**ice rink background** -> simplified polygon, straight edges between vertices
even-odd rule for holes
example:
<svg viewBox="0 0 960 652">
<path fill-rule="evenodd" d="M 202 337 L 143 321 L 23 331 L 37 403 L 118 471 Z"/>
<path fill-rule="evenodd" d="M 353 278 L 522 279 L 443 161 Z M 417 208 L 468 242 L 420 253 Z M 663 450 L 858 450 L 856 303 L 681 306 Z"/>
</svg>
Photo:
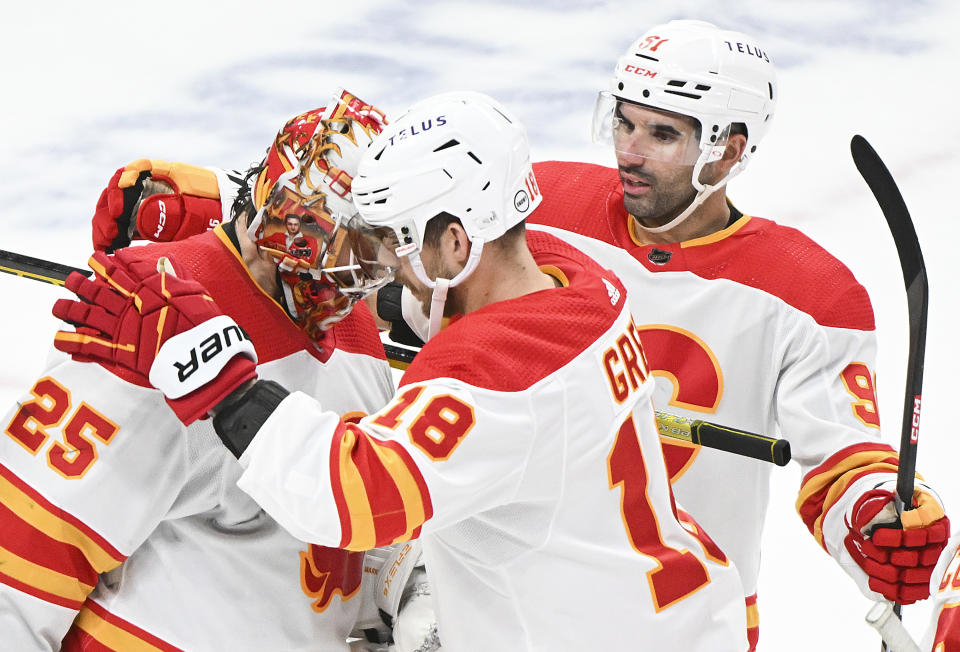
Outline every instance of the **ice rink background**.
<svg viewBox="0 0 960 652">
<path fill-rule="evenodd" d="M 0 110 L 0 248 L 82 266 L 89 254 L 89 220 L 100 190 L 118 166 L 141 156 L 239 168 L 259 160 L 277 129 L 292 115 L 322 104 L 341 85 L 392 114 L 425 95 L 447 90 L 472 89 L 490 93 L 515 110 L 528 127 L 536 161 L 555 158 L 610 163 L 608 152 L 589 143 L 589 123 L 596 92 L 607 83 L 617 56 L 647 27 L 676 17 L 695 17 L 751 33 L 779 66 L 780 98 L 773 127 L 747 171 L 731 184 L 729 194 L 743 211 L 801 228 L 846 263 L 870 291 L 876 310 L 880 343 L 879 386 L 884 439 L 898 445 L 906 346 L 905 304 L 897 258 L 882 216 L 850 160 L 848 142 L 855 132 L 867 137 L 892 169 L 914 218 L 924 252 L 931 285 L 923 416 L 917 468 L 941 490 L 949 512 L 960 520 L 960 491 L 951 407 L 953 374 L 958 362 L 953 331 L 960 315 L 953 264 L 960 228 L 951 190 L 960 182 L 960 141 L 955 124 L 960 5 L 949 0 L 812 2 L 758 0 L 666 3 L 614 1 L 330 2 L 272 4 L 251 2 L 79 3 L 60 1 L 7 7 L 0 57 L 5 99 Z M 774 471 L 760 588 L 761 650 L 877 650 L 880 640 L 862 621 L 870 603 L 814 543 L 793 511 L 798 468 Z M 48 308 L 63 290 L 2 274 L 0 401 L 8 406 L 41 372 L 48 344 L 57 325 Z M 925 608 L 905 608 L 906 622 L 917 638 L 925 625 Z M 642 631 L 624 639 L 623 650 L 642 649 Z"/>
</svg>

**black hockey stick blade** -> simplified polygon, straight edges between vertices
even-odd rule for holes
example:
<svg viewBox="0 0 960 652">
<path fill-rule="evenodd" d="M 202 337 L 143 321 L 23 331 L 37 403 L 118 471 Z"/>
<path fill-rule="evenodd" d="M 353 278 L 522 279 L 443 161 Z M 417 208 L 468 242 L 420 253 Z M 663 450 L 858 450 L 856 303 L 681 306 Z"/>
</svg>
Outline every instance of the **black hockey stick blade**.
<svg viewBox="0 0 960 652">
<path fill-rule="evenodd" d="M 63 286 L 66 278 L 73 271 L 79 272 L 89 277 L 93 272 L 87 269 L 77 268 L 17 253 L 0 250 L 0 271 L 31 279 L 56 285 Z"/>
<path fill-rule="evenodd" d="M 899 458 L 897 493 L 905 509 L 911 509 L 916 461 L 924 363 L 928 298 L 927 276 L 920 246 L 913 223 L 901 194 L 891 174 L 871 145 L 862 136 L 856 135 L 851 139 L 851 152 L 856 166 L 877 200 L 887 222 L 898 252 L 906 291 L 909 325 L 909 344 Z"/>
</svg>

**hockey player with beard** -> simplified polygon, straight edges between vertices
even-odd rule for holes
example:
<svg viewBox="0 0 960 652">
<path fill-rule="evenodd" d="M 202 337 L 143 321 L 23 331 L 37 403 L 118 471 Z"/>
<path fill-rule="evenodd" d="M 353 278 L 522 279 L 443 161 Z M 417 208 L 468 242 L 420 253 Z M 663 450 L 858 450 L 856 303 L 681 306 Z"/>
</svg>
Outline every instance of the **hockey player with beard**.
<svg viewBox="0 0 960 652">
<path fill-rule="evenodd" d="M 908 603 L 927 598 L 930 573 L 950 530 L 939 501 L 925 484 L 917 482 L 915 508 L 898 519 L 893 504 L 898 454 L 881 440 L 874 383 L 876 350 L 873 313 L 868 294 L 843 264 L 797 230 L 740 212 L 725 196 L 725 184 L 746 166 L 769 127 L 779 93 L 770 56 L 752 37 L 698 21 L 675 21 L 649 29 L 619 60 L 611 87 L 599 96 L 594 121 L 595 138 L 613 145 L 618 168 L 567 162 L 546 162 L 533 166 L 546 200 L 530 221 L 531 227 L 556 235 L 616 272 L 630 292 L 632 309 L 657 387 L 654 401 L 659 409 L 789 438 L 793 456 L 804 472 L 795 508 L 819 545 L 841 565 L 868 597 Z M 761 532 L 767 506 L 769 466 L 719 452 L 663 442 L 677 500 L 699 520 L 739 568 L 751 610 L 752 642 L 759 636 L 756 604 Z M 893 524 L 891 529 L 873 529 L 878 523 Z"/>
<path fill-rule="evenodd" d="M 5 435 L 0 441 L 0 639 L 3 650 L 238 650 L 343 650 L 358 613 L 363 554 L 300 542 L 284 530 L 235 484 L 243 469 L 220 443 L 209 420 L 200 421 L 203 389 L 169 401 L 119 364 L 82 364 L 61 356 L 4 417 Z M 242 355 L 223 369 L 228 384 L 239 385 L 256 373 L 317 397 L 339 412 L 372 412 L 382 407 L 392 394 L 392 380 L 373 319 L 359 297 L 355 262 L 344 247 L 340 223 L 353 210 L 348 186 L 361 151 L 383 127 L 382 115 L 373 107 L 343 91 L 325 108 L 297 116 L 284 126 L 263 162 L 249 175 L 252 187 L 235 201 L 236 220 L 190 240 L 125 249 L 126 261 L 155 270 L 160 257 L 174 257 L 241 328 L 222 329 L 200 347 L 200 360 L 223 358 L 217 351 L 241 349 L 257 363 Z M 189 193 L 188 211 L 204 213 L 204 224 L 221 222 L 220 202 L 203 189 L 218 185 L 213 171 L 144 160 L 119 172 L 100 204 L 124 204 L 119 185 L 167 184 L 152 201 L 157 219 L 148 227 L 152 236 L 175 231 L 184 207 L 172 193 L 174 183 Z M 257 246 L 282 226 L 286 214 L 297 214 L 305 231 L 323 243 L 321 255 L 305 258 Z M 185 359 L 181 374 L 191 377 L 199 362 Z M 173 325 L 159 309 L 153 329 Z M 118 245 L 126 234 L 114 233 L 109 242 Z"/>
<path fill-rule="evenodd" d="M 745 650 L 747 645 L 745 613 L 738 574 L 719 549 L 673 503 L 650 402 L 652 383 L 619 280 L 584 255 L 542 233 L 527 239 L 523 221 L 541 203 L 523 127 L 503 106 L 477 93 L 452 93 L 422 101 L 387 128 L 365 154 L 352 188 L 362 219 L 346 232 L 372 288 L 394 273 L 433 315 L 459 316 L 427 343 L 404 375 L 398 393 L 385 408 L 353 424 L 344 420 L 324 402 L 264 380 L 235 389 L 216 361 L 200 363 L 199 406 L 213 410 L 216 433 L 245 469 L 238 483 L 289 531 L 302 538 L 355 550 L 420 537 L 435 591 L 441 639 L 449 650 L 615 649 L 623 643 L 622 632 L 608 623 L 629 621 L 648 649 Z M 96 331 L 81 339 L 66 331 L 57 335 L 57 347 L 76 356 L 116 364 L 173 397 L 199 385 L 177 373 L 176 361 L 185 359 L 209 333 L 210 323 L 229 328 L 195 282 L 137 264 L 121 252 L 114 257 L 95 256 L 96 279 L 71 276 L 67 286 L 93 303 L 61 300 L 54 311 Z M 160 308 L 175 325 L 152 329 L 152 314 Z M 231 361 L 251 369 L 247 359 L 228 351 Z M 571 319 L 578 327 L 557 329 Z"/>
</svg>

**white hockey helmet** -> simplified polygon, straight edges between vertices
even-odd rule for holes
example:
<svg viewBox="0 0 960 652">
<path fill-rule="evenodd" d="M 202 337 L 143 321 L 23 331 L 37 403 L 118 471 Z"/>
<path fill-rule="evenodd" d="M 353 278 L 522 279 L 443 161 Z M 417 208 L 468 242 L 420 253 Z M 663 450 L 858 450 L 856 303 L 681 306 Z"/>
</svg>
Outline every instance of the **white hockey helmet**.
<svg viewBox="0 0 960 652">
<path fill-rule="evenodd" d="M 748 143 L 744 163 L 767 132 L 774 113 L 777 96 L 775 69 L 766 50 L 757 45 L 756 40 L 742 33 L 721 29 L 707 22 L 695 20 L 675 20 L 649 30 L 636 41 L 618 61 L 610 90 L 600 95 L 692 117 L 700 124 L 699 151 L 708 154 L 731 124 L 741 123 L 746 126 Z M 597 112 L 595 127 L 601 129 L 612 112 Z"/>
<path fill-rule="evenodd" d="M 496 239 L 523 220 L 539 205 L 541 198 L 531 166 L 526 129 L 512 113 L 495 100 L 481 93 L 464 91 L 440 94 L 418 102 L 383 130 L 363 156 L 352 186 L 354 200 L 364 225 L 381 236 L 388 229 L 394 237 L 391 255 L 398 257 L 407 256 L 416 274 L 427 287 L 443 286 L 441 294 L 445 297 L 446 287 L 454 287 L 472 273 L 478 263 L 484 243 Z M 447 214 L 459 219 L 471 243 L 471 252 L 465 267 L 452 279 L 429 279 L 419 258 L 427 222 L 441 214 Z M 386 258 L 381 254 L 369 252 L 359 257 L 374 264 Z"/>
<path fill-rule="evenodd" d="M 354 200 L 363 221 L 371 227 L 389 227 L 395 232 L 400 244 L 396 255 L 409 255 L 420 252 L 426 222 L 443 212 L 458 218 L 472 242 L 494 240 L 527 217 L 541 200 L 533 175 L 525 128 L 504 106 L 482 93 L 465 91 L 440 94 L 418 102 L 385 129 L 371 145 L 361 161 L 353 185 Z"/>
<path fill-rule="evenodd" d="M 689 116 L 699 123 L 699 133 L 691 134 L 694 141 L 681 157 L 670 160 L 681 165 L 695 165 L 692 179 L 699 196 L 682 217 L 688 215 L 709 193 L 723 185 L 744 168 L 770 126 L 778 97 L 775 69 L 768 52 L 751 37 L 739 32 L 723 30 L 712 24 L 697 20 L 675 20 L 652 28 L 635 41 L 618 61 L 610 89 L 600 93 L 594 114 L 593 133 L 595 142 L 616 143 L 617 104 L 624 101 L 667 112 Z M 703 185 L 699 179 L 703 166 L 722 157 L 731 126 L 739 122 L 746 127 L 747 144 L 743 156 L 726 177 L 712 186 Z M 658 158 L 655 150 L 647 158 Z M 674 226 L 679 218 L 666 226 Z"/>
</svg>

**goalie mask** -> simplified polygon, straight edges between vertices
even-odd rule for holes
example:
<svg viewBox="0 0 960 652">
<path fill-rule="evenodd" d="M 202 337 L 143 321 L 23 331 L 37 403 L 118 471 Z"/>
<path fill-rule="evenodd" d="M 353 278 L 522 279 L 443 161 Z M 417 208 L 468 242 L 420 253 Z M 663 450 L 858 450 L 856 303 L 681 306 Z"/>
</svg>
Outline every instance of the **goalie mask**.
<svg viewBox="0 0 960 652">
<path fill-rule="evenodd" d="M 275 258 L 286 310 L 311 338 L 319 339 L 324 331 L 347 315 L 358 300 L 390 279 L 372 278 L 365 273 L 352 249 L 352 238 L 346 224 L 355 213 L 351 193 L 351 185 L 360 157 L 367 146 L 382 130 L 386 121 L 381 111 L 342 90 L 327 107 L 307 112 L 291 119 L 280 131 L 265 158 L 252 190 L 254 204 L 258 211 L 248 228 L 248 236 Z"/>
</svg>

